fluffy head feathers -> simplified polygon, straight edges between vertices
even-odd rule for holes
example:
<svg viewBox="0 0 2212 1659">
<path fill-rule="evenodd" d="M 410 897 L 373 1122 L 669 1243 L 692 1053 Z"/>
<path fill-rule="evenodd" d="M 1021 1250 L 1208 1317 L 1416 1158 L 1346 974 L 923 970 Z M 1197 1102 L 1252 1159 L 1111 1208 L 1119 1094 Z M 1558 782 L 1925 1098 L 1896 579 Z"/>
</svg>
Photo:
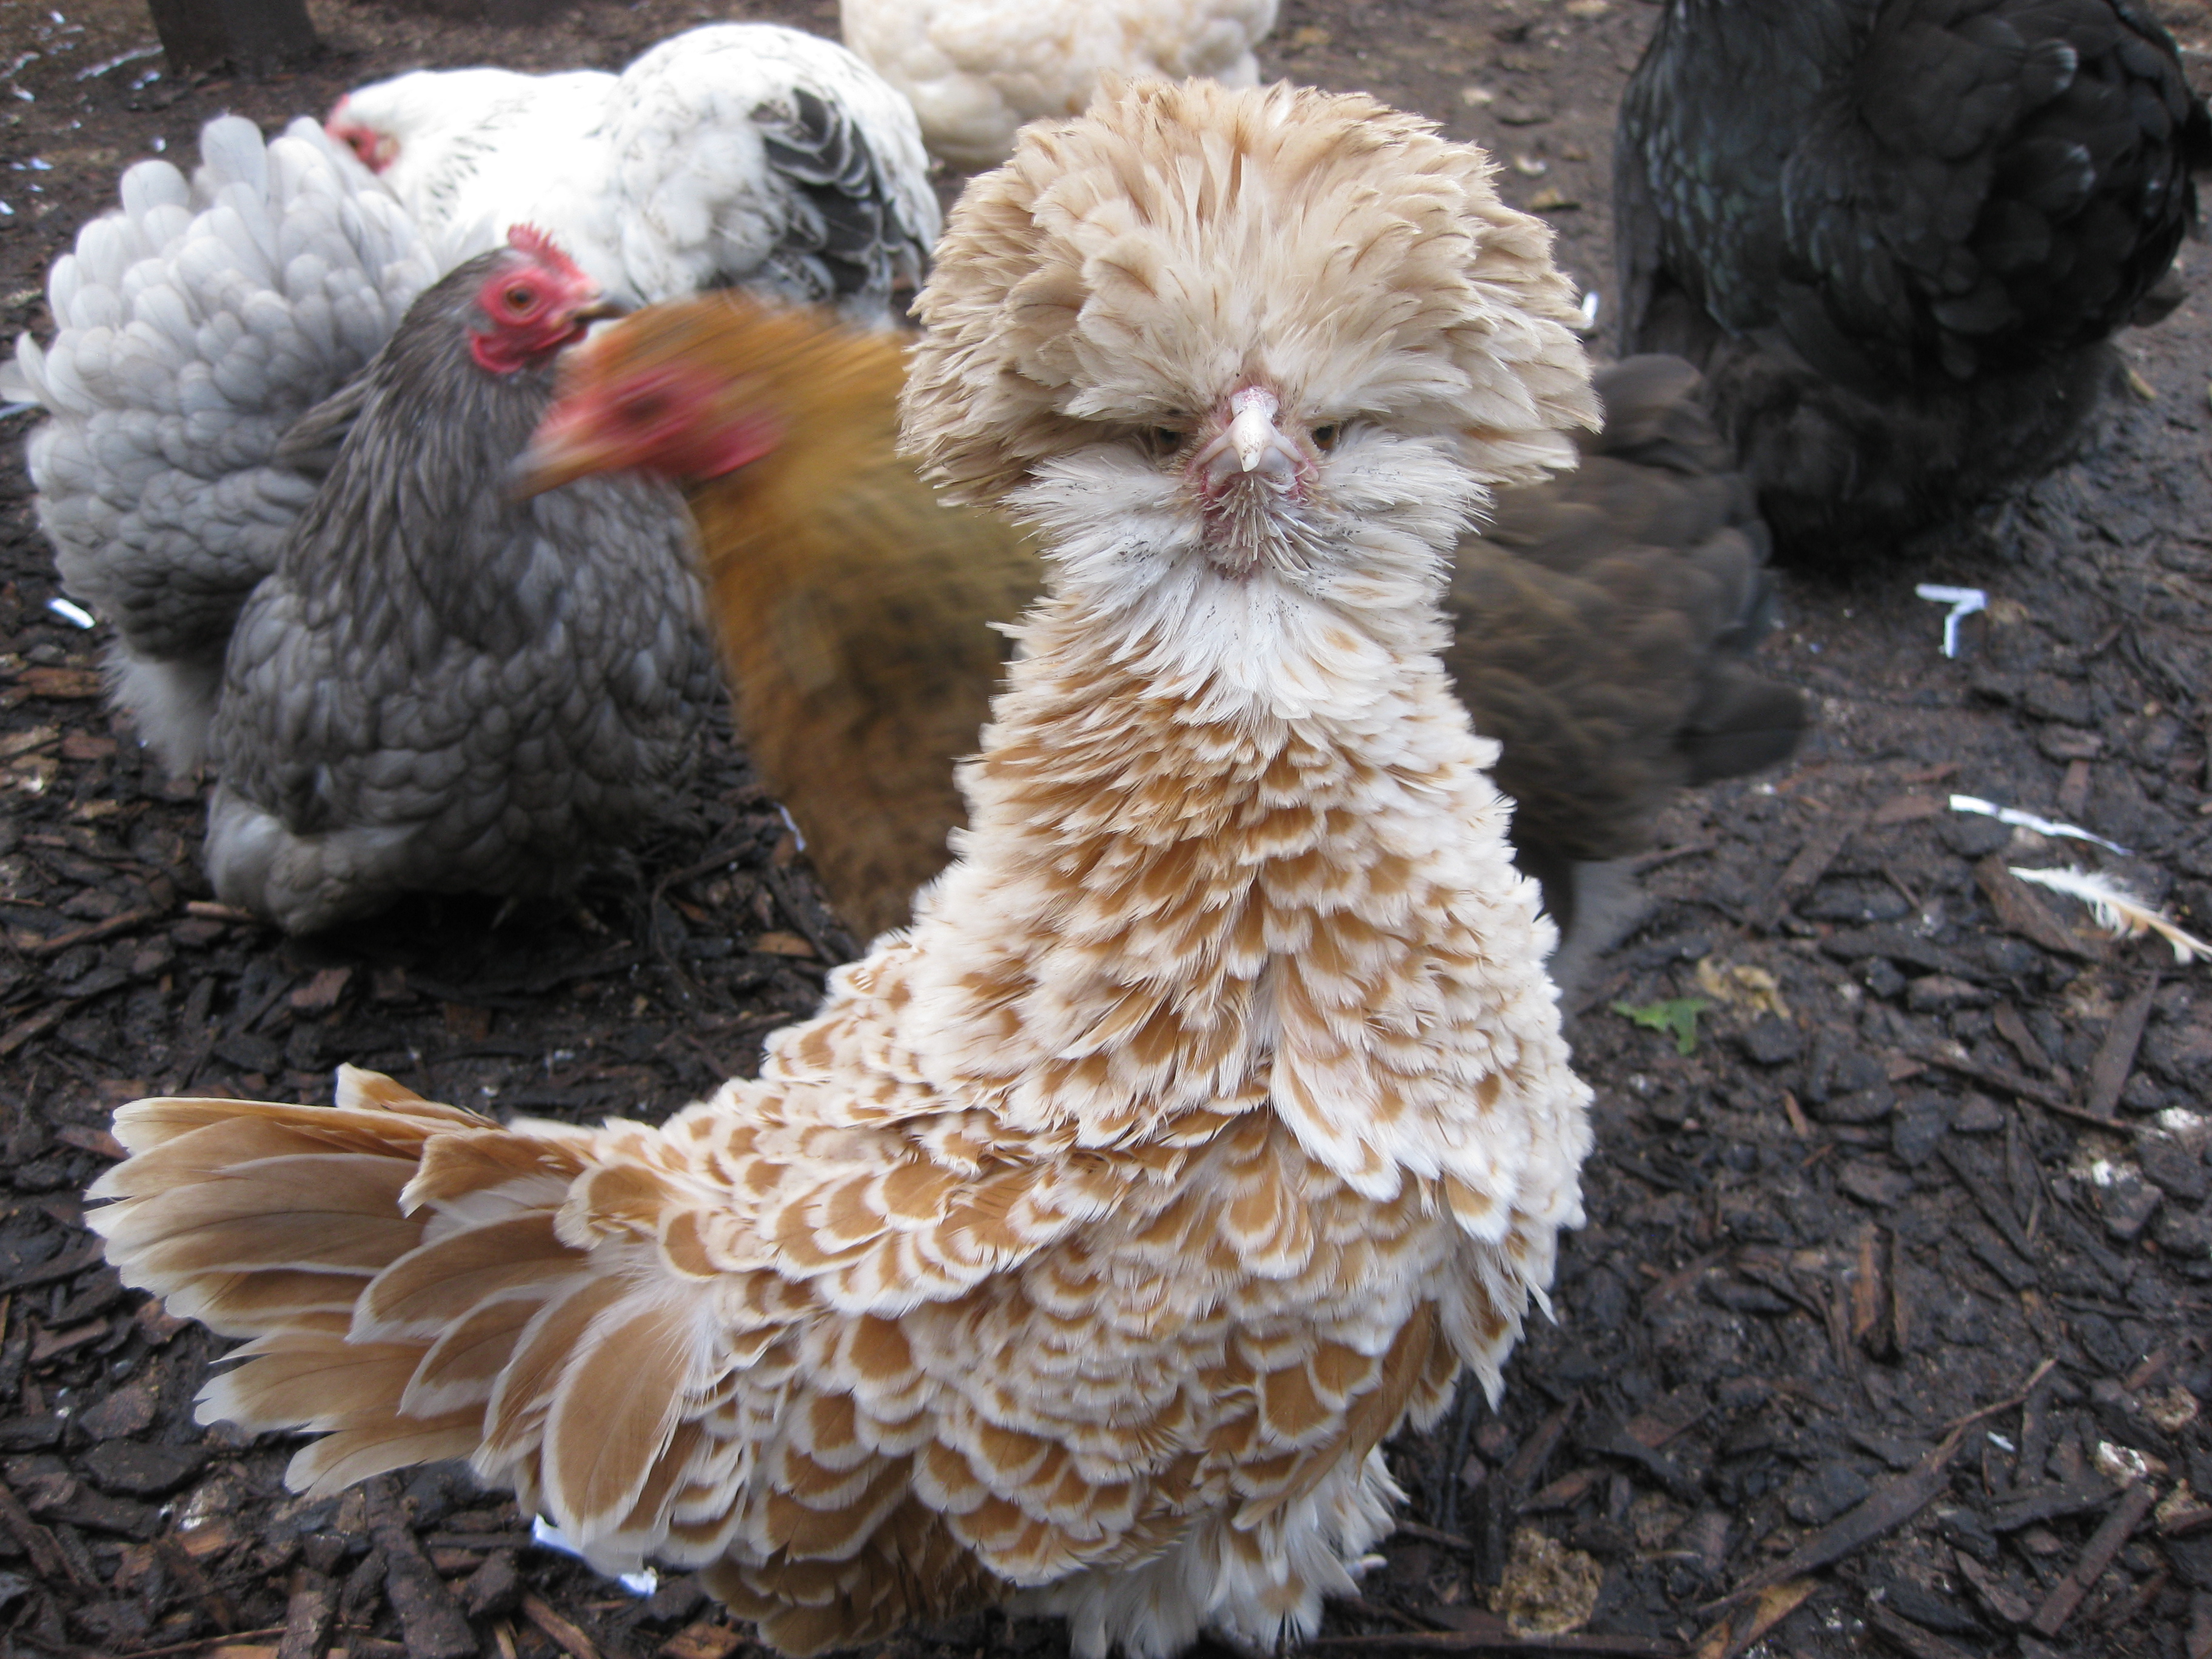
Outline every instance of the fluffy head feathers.
<svg viewBox="0 0 2212 1659">
<path fill-rule="evenodd" d="M 1583 356 L 1570 328 L 1573 294 L 1548 261 L 1549 231 L 1497 198 L 1482 152 L 1439 137 L 1433 125 L 1364 97 L 1283 86 L 1239 92 L 1193 81 L 1110 88 L 1081 119 L 1028 128 L 1006 166 L 972 183 L 953 211 L 934 276 L 916 307 L 930 331 L 915 352 L 904 404 L 906 441 L 954 500 L 1001 501 L 1039 460 L 1110 434 L 1182 422 L 1251 377 L 1273 384 L 1288 416 L 1313 426 L 1364 416 L 1466 436 L 1472 465 L 1489 483 L 1528 481 L 1574 460 L 1562 427 L 1597 422 Z"/>
</svg>

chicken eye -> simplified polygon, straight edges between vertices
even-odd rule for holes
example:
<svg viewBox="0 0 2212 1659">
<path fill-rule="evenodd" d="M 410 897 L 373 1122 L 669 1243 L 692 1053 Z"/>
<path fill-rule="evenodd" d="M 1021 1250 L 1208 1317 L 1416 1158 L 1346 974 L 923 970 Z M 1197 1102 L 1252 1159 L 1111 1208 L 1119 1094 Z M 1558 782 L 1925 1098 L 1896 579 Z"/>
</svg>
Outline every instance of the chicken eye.
<svg viewBox="0 0 2212 1659">
<path fill-rule="evenodd" d="M 1331 452 L 1336 445 L 1340 431 L 1340 423 L 1329 422 L 1313 428 L 1310 434 L 1316 448 L 1323 453 Z"/>
<path fill-rule="evenodd" d="M 645 391 L 630 395 L 621 401 L 617 407 L 617 415 L 624 423 L 635 426 L 647 426 L 658 422 L 666 409 L 666 398 L 658 391 Z"/>
<path fill-rule="evenodd" d="M 1147 454 L 1155 459 L 1163 459 L 1173 455 L 1183 447 L 1187 434 L 1180 428 L 1164 425 L 1158 425 L 1141 428 L 1139 434 L 1140 444 Z"/>
<path fill-rule="evenodd" d="M 535 291 L 528 287 L 518 285 L 508 288 L 502 297 L 508 308 L 519 315 L 526 313 L 536 305 L 537 298 Z"/>
</svg>

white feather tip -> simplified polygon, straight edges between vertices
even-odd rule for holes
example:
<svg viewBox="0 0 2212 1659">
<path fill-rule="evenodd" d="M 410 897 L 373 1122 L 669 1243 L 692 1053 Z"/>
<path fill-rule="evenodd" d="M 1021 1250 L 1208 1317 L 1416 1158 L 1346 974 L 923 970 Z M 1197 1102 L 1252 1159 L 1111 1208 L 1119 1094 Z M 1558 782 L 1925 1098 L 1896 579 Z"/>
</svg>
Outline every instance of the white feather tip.
<svg viewBox="0 0 2212 1659">
<path fill-rule="evenodd" d="M 2009 867 L 2014 877 L 2074 897 L 2090 907 L 2097 923 L 2116 937 L 2135 937 L 2148 932 L 2158 933 L 2172 948 L 2178 963 L 2189 965 L 2200 956 L 2212 957 L 2212 945 L 2192 936 L 2130 890 L 2116 878 L 2069 866 L 2063 869 L 2041 870 Z"/>
</svg>

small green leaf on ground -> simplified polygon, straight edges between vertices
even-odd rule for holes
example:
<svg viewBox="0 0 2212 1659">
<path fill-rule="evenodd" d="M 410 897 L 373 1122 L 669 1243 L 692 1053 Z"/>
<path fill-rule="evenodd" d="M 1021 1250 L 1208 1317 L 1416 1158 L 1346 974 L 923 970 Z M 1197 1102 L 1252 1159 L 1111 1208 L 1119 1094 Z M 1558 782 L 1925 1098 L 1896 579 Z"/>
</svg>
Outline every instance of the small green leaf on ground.
<svg viewBox="0 0 2212 1659">
<path fill-rule="evenodd" d="M 1639 1006 L 1617 1000 L 1610 1005 L 1613 1011 L 1632 1020 L 1636 1024 L 1672 1036 L 1679 1055 L 1692 1054 L 1697 1046 L 1697 1017 L 1711 1005 L 1705 998 L 1691 997 L 1660 1000 Z"/>
</svg>

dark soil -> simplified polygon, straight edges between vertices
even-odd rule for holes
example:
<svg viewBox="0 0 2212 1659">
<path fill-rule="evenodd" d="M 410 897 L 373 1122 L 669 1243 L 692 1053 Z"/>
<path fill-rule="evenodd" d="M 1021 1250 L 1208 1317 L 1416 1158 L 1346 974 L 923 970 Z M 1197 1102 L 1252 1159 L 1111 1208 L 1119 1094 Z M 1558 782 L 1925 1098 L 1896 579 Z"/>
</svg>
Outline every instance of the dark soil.
<svg viewBox="0 0 2212 1659">
<path fill-rule="evenodd" d="M 1555 1310 L 1515 1357 L 1503 1406 L 1393 1447 L 1412 1523 L 1321 1645 L 1507 1650 L 1490 1596 L 1523 1528 L 1589 1556 L 1603 1580 L 1582 1633 L 1533 1652 L 2185 1656 L 2212 1652 L 2211 1225 L 2204 1092 L 2212 1081 L 2212 988 L 2156 943 L 2106 941 L 2072 901 L 2021 886 L 2004 869 L 2078 863 L 2124 874 L 2191 929 L 2212 932 L 2212 754 L 2208 749 L 2212 492 L 2204 465 L 2212 304 L 2200 299 L 2125 347 L 2152 396 L 2118 407 L 2082 460 L 1975 524 L 1847 580 L 1792 576 L 1771 665 L 1818 694 L 1820 724 L 1787 774 L 1686 799 L 1644 860 L 1651 908 L 1579 995 L 1572 1036 L 1599 1102 L 1585 1228 L 1565 1242 Z M 330 939 L 289 944 L 204 902 L 197 791 L 163 786 L 98 699 L 98 637 L 61 621 L 15 443 L 0 473 L 0 1654 L 378 1656 L 726 1655 L 756 1646 L 681 1578 L 641 1600 L 532 1545 L 515 1514 L 444 1468 L 313 1504 L 283 1492 L 284 1446 L 192 1425 L 190 1400 L 222 1345 L 122 1290 L 82 1226 L 81 1192 L 113 1155 L 107 1112 L 147 1091 L 327 1098 L 331 1066 L 349 1059 L 462 1104 L 572 1116 L 665 1113 L 757 1059 L 761 1034 L 811 1006 L 842 937 L 727 739 L 709 755 L 687 827 L 552 915 L 426 901 Z M 296 75 L 177 84 L 127 0 L 14 2 L 0 15 L 0 324 L 43 330 L 42 274 L 131 161 L 160 143 L 188 164 L 198 125 L 227 108 L 276 125 L 361 82 L 417 65 L 617 66 L 672 31 L 734 11 L 834 31 L 836 8 L 584 0 L 540 25 L 501 29 L 336 0 L 313 6 L 327 51 Z M 1498 155 L 1507 194 L 1558 225 L 1564 264 L 1607 293 L 1611 111 L 1656 12 L 1637 0 L 1291 0 L 1265 57 L 1273 70 L 1428 112 Z M 1065 1651 L 1056 1628 L 977 1617 L 890 1645 L 903 1659 Z M 1946 810 L 1955 791 L 2084 825 L 2133 852 L 2054 842 Z M 1948 660 L 1919 580 L 1986 587 L 1992 603 Z M 2202 3 L 2166 5 L 2202 75 L 2212 24 Z"/>
</svg>

